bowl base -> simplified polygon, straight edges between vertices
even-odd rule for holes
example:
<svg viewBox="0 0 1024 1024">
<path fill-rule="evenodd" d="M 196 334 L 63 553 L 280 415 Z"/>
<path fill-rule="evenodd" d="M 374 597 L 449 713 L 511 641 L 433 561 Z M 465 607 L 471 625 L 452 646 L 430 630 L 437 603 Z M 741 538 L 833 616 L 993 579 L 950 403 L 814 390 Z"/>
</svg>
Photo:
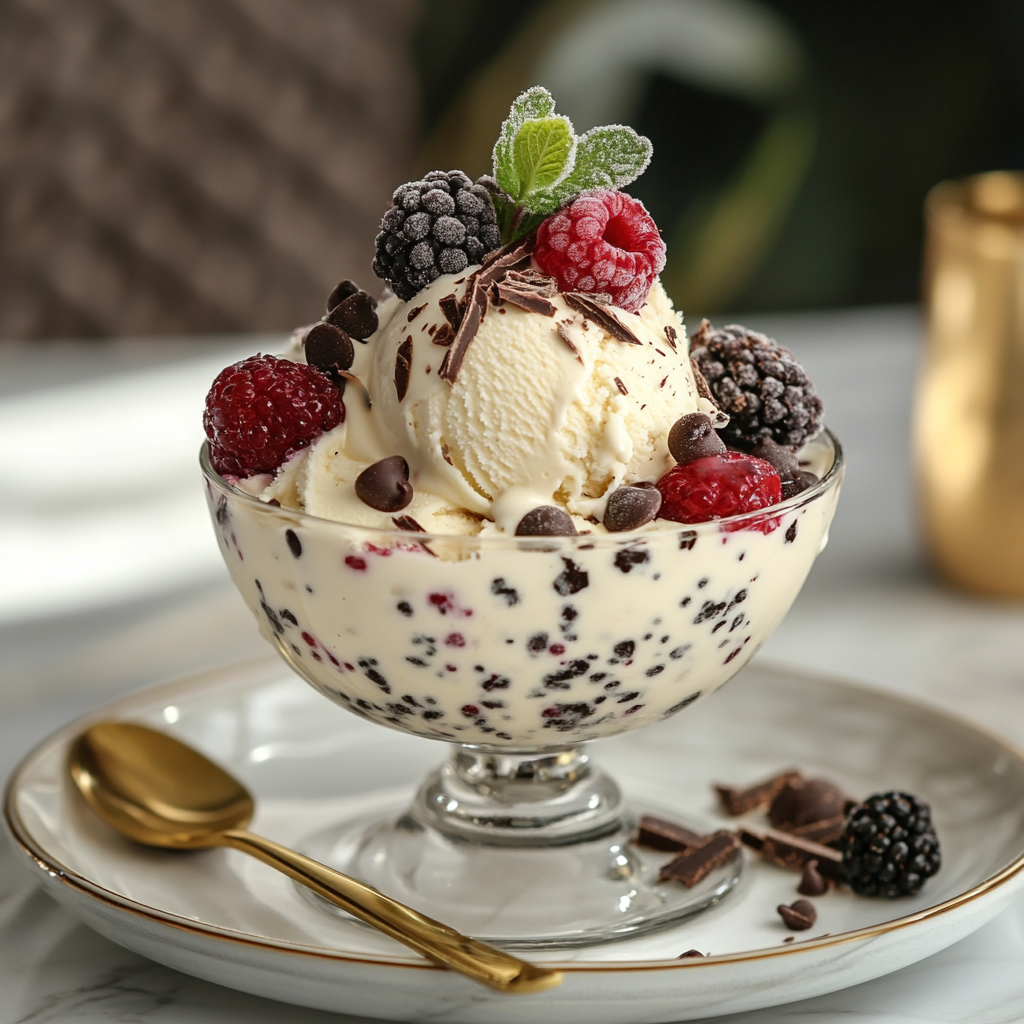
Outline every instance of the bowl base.
<svg viewBox="0 0 1024 1024">
<path fill-rule="evenodd" d="M 421 912 L 459 930 L 499 946 L 518 949 L 551 949 L 587 946 L 634 936 L 700 913 L 722 900 L 739 881 L 743 860 L 739 855 L 689 889 L 676 882 L 658 883 L 658 872 L 674 855 L 635 846 L 639 815 L 649 813 L 704 834 L 714 830 L 704 823 L 682 819 L 661 809 L 628 806 L 615 829 L 601 836 L 551 848 L 498 845 L 450 836 L 421 823 L 403 807 L 396 806 L 388 811 L 336 825 L 311 836 L 299 848 L 309 856 L 369 884 Z M 302 897 L 324 911 L 349 918 L 346 913 L 307 889 L 296 886 Z"/>
</svg>

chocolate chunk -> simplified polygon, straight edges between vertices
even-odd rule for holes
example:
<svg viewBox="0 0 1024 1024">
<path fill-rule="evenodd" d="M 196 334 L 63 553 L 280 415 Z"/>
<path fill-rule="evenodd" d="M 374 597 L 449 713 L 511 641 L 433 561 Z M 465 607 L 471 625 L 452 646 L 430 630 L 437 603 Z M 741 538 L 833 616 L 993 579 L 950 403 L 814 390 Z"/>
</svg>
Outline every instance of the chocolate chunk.
<svg viewBox="0 0 1024 1024">
<path fill-rule="evenodd" d="M 398 400 L 402 401 L 407 393 L 411 374 L 413 345 L 411 337 L 407 337 L 400 345 L 396 353 L 395 372 L 394 381 Z"/>
<path fill-rule="evenodd" d="M 829 885 L 817 869 L 818 863 L 816 859 L 811 859 L 804 866 L 801 881 L 798 887 L 798 891 L 801 895 L 810 896 L 820 896 L 828 891 Z"/>
<path fill-rule="evenodd" d="M 325 319 L 330 323 L 342 328 L 351 336 L 361 341 L 368 339 L 378 328 L 378 319 L 375 302 L 367 292 L 358 291 L 346 298 L 330 311 Z"/>
<path fill-rule="evenodd" d="M 556 325 L 556 331 L 561 339 L 574 354 L 580 363 L 583 361 L 579 351 L 571 335 L 564 325 L 560 323 Z"/>
<path fill-rule="evenodd" d="M 507 271 L 504 281 L 508 286 L 519 291 L 527 291 L 545 298 L 551 298 L 558 293 L 557 281 L 551 276 L 529 269 Z"/>
<path fill-rule="evenodd" d="M 412 323 L 427 306 L 427 303 L 413 308 L 407 313 L 407 322 Z"/>
<path fill-rule="evenodd" d="M 407 461 L 401 456 L 393 456 L 381 460 L 368 467 L 359 474 L 354 485 L 357 496 L 370 507 L 385 512 L 397 512 L 409 505 L 413 496 L 413 489 L 408 480 L 409 470 Z"/>
<path fill-rule="evenodd" d="M 406 515 L 400 516 L 392 517 L 392 521 L 398 529 L 408 532 L 427 532 L 413 517 Z"/>
<path fill-rule="evenodd" d="M 532 291 L 516 289 L 509 286 L 504 282 L 496 284 L 498 301 L 510 303 L 530 312 L 549 317 L 554 317 L 557 308 L 546 298 Z"/>
<path fill-rule="evenodd" d="M 834 783 L 824 779 L 794 778 L 786 782 L 771 801 L 768 816 L 771 824 L 775 829 L 787 830 L 843 815 L 846 796 Z"/>
<path fill-rule="evenodd" d="M 304 344 L 305 357 L 308 363 L 326 373 L 337 383 L 341 380 L 337 371 L 348 370 L 352 365 L 354 358 L 354 348 L 352 340 L 344 330 L 327 322 L 315 325 L 306 336 Z"/>
<path fill-rule="evenodd" d="M 799 472 L 799 462 L 791 449 L 778 443 L 770 438 L 763 438 L 750 450 L 750 454 L 769 463 L 776 469 L 781 481 L 793 480 Z"/>
<path fill-rule="evenodd" d="M 713 871 L 734 858 L 740 847 L 740 841 L 734 832 L 722 830 L 714 833 L 700 846 L 684 852 L 662 867 L 659 873 L 659 881 L 680 881 L 686 888 L 691 888 Z"/>
<path fill-rule="evenodd" d="M 539 506 L 526 514 L 520 521 L 515 530 L 515 536 L 573 536 L 577 534 L 575 526 L 570 516 L 564 511 L 554 506 Z"/>
<path fill-rule="evenodd" d="M 799 471 L 793 479 L 789 480 L 783 481 L 782 488 L 781 499 L 785 500 L 802 492 L 818 481 L 818 477 L 813 473 L 806 471 Z"/>
<path fill-rule="evenodd" d="M 761 833 L 746 827 L 739 829 L 739 837 L 743 844 L 757 851 L 762 859 L 789 870 L 802 871 L 805 864 L 812 859 L 817 860 L 819 873 L 837 883 L 842 880 L 841 868 L 842 856 L 840 852 L 822 844 L 774 830 L 767 830 Z"/>
<path fill-rule="evenodd" d="M 846 815 L 838 815 L 834 817 L 784 830 L 790 835 L 827 845 L 831 845 L 841 837 L 845 828 L 846 820 Z"/>
<path fill-rule="evenodd" d="M 709 837 L 694 832 L 678 824 L 650 815 L 643 815 L 640 820 L 636 845 L 646 848 L 670 852 L 684 852 L 702 845 Z"/>
<path fill-rule="evenodd" d="M 453 330 L 449 323 L 444 323 L 434 334 L 432 340 L 433 344 L 445 347 L 449 346 L 454 339 L 455 335 Z"/>
<path fill-rule="evenodd" d="M 673 425 L 668 434 L 668 446 L 670 453 L 677 463 L 684 464 L 706 456 L 725 453 L 726 447 L 714 430 L 710 419 L 705 413 L 695 412 L 680 417 Z"/>
<path fill-rule="evenodd" d="M 563 557 L 562 561 L 564 566 L 563 572 L 554 580 L 552 585 L 556 592 L 562 596 L 569 596 L 589 587 L 589 574 L 569 558 Z"/>
<path fill-rule="evenodd" d="M 566 303 L 573 309 L 600 326 L 611 336 L 622 342 L 633 345 L 638 345 L 642 344 L 635 334 L 619 321 L 617 317 L 591 296 L 580 293 L 570 292 L 563 295 Z"/>
<path fill-rule="evenodd" d="M 695 949 L 690 949 L 679 956 L 677 959 L 696 958 L 704 958 L 705 954 L 702 953 Z"/>
<path fill-rule="evenodd" d="M 654 519 L 660 508 L 662 501 L 662 495 L 656 488 L 624 485 L 612 492 L 607 501 L 604 518 L 604 525 L 609 532 L 621 532 L 636 529 Z"/>
<path fill-rule="evenodd" d="M 616 376 L 613 378 L 617 388 L 623 396 L 628 395 L 628 390 L 626 386 L 623 382 L 620 377 Z"/>
<path fill-rule="evenodd" d="M 462 311 L 454 293 L 443 296 L 439 301 L 439 307 L 446 318 L 452 330 L 452 335 L 454 338 L 454 332 L 457 331 L 462 319 Z"/>
<path fill-rule="evenodd" d="M 791 906 L 779 905 L 777 910 L 787 927 L 794 931 L 806 930 L 814 924 L 817 918 L 817 913 L 813 904 L 807 900 L 797 900 Z"/>
<path fill-rule="evenodd" d="M 802 777 L 798 770 L 791 770 L 779 774 L 767 780 L 745 788 L 717 784 L 713 786 L 725 813 L 735 816 L 741 815 L 758 808 L 770 804 L 776 795 L 790 780 Z"/>
<path fill-rule="evenodd" d="M 669 345 L 673 351 L 677 351 L 677 340 L 678 336 L 675 328 L 669 325 L 667 325 L 663 328 Z"/>
<path fill-rule="evenodd" d="M 287 529 L 285 533 L 286 541 L 291 552 L 296 559 L 302 556 L 302 545 L 300 540 L 295 531 L 291 529 Z"/>
<path fill-rule="evenodd" d="M 699 396 L 708 400 L 718 409 L 719 405 L 707 381 L 695 360 L 691 357 L 690 362 L 695 381 L 697 392 Z"/>
<path fill-rule="evenodd" d="M 477 277 L 469 282 L 469 299 L 452 344 L 446 353 L 437 375 L 453 384 L 456 380 L 467 351 L 479 328 L 486 314 L 488 302 L 485 288 Z"/>
<path fill-rule="evenodd" d="M 347 298 L 360 290 L 358 286 L 352 281 L 348 279 L 344 279 L 337 284 L 330 294 L 327 301 L 327 312 L 331 311 Z"/>
</svg>

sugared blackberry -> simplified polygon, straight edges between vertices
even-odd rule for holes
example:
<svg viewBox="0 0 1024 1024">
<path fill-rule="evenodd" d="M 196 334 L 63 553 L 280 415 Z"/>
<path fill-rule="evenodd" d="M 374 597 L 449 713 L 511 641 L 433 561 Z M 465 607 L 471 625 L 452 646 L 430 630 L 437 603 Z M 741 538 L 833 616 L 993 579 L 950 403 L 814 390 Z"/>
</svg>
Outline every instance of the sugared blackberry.
<svg viewBox="0 0 1024 1024">
<path fill-rule="evenodd" d="M 916 895 L 926 880 L 937 872 L 941 864 L 939 841 L 932 825 L 929 806 L 908 793 L 894 791 L 872 796 L 850 812 L 840 844 L 844 877 L 856 894 L 892 898 Z"/>
<path fill-rule="evenodd" d="M 705 319 L 691 340 L 691 355 L 706 379 L 719 405 L 730 417 L 729 425 L 718 430 L 725 443 L 747 451 L 765 437 L 792 448 L 798 447 L 819 432 L 822 422 L 823 406 L 806 372 L 788 351 L 769 338 L 739 325 L 716 329 Z"/>
<path fill-rule="evenodd" d="M 422 180 L 404 184 L 394 191 L 391 205 L 381 221 L 381 230 L 376 239 L 376 254 L 372 266 L 375 274 L 389 283 L 398 297 L 407 301 L 442 274 L 461 273 L 468 265 L 480 263 L 487 254 L 501 247 L 501 237 L 490 192 L 484 184 L 474 183 L 461 171 L 430 171 Z"/>
</svg>

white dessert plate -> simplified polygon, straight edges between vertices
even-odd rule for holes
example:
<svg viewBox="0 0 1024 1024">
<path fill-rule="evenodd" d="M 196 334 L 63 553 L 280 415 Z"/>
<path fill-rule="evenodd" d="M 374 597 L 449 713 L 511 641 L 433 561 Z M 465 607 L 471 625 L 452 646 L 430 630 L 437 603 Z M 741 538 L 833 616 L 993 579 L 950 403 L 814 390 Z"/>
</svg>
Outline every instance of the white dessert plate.
<svg viewBox="0 0 1024 1024">
<path fill-rule="evenodd" d="M 854 797 L 897 787 L 929 800 L 945 857 L 942 869 L 913 900 L 875 900 L 834 892 L 815 900 L 819 920 L 808 933 L 788 933 L 774 908 L 795 901 L 798 876 L 750 858 L 739 887 L 716 908 L 680 925 L 640 938 L 544 957 L 566 971 L 561 987 L 531 996 L 502 996 L 425 962 L 377 932 L 313 908 L 283 876 L 234 851 L 215 850 L 186 854 L 144 849 L 121 839 L 100 823 L 70 789 L 62 768 L 69 740 L 92 721 L 111 716 L 147 722 L 191 742 L 242 778 L 258 798 L 255 831 L 293 845 L 331 820 L 411 794 L 420 777 L 445 755 L 438 743 L 384 730 L 335 708 L 271 659 L 164 685 L 114 702 L 58 731 L 25 759 L 8 783 L 6 825 L 44 888 L 82 920 L 113 941 L 181 971 L 240 990 L 305 1006 L 395 1020 L 553 1024 L 629 1024 L 690 1020 L 795 1001 L 863 982 L 916 962 L 966 936 L 999 913 L 1024 885 L 1024 758 L 1003 743 L 941 712 L 873 690 L 754 663 L 712 699 L 661 724 L 593 745 L 593 753 L 629 790 L 658 804 L 722 824 L 708 784 L 714 780 L 745 784 L 790 766 L 832 778 Z M 677 960 L 692 947 L 711 956 Z"/>
</svg>

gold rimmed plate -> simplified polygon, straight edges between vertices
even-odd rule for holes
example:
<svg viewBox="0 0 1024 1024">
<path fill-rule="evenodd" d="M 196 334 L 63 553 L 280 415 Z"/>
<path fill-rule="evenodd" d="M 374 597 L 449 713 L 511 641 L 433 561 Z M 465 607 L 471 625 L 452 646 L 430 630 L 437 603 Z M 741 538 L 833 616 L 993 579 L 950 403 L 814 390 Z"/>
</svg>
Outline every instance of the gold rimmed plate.
<svg viewBox="0 0 1024 1024">
<path fill-rule="evenodd" d="M 795 900 L 798 877 L 757 861 L 749 863 L 741 886 L 715 909 L 676 927 L 637 939 L 546 957 L 567 972 L 561 988 L 511 1001 L 419 960 L 388 939 L 362 926 L 321 913 L 299 897 L 287 880 L 232 851 L 213 850 L 184 855 L 137 847 L 106 830 L 73 794 L 62 770 L 69 742 L 90 721 L 112 717 L 144 722 L 181 736 L 244 780 L 258 799 L 256 829 L 292 846 L 327 823 L 410 795 L 420 776 L 445 755 L 440 745 L 380 729 L 332 707 L 274 660 L 264 660 L 140 692 L 68 725 L 27 756 L 9 782 L 5 806 L 7 827 L 41 885 L 78 917 L 116 942 L 177 969 L 224 985 L 296 1004 L 393 1020 L 440 1018 L 454 1022 L 608 1022 L 678 1021 L 764 1007 L 830 992 L 889 973 L 950 945 L 992 919 L 1024 886 L 1024 758 L 1001 741 L 939 711 L 871 689 L 755 663 L 710 700 L 659 725 L 595 744 L 592 752 L 638 796 L 685 814 L 716 819 L 711 781 L 747 782 L 793 765 L 834 779 L 856 797 L 898 787 L 928 799 L 943 844 L 944 866 L 915 899 L 886 901 L 833 892 L 817 900 L 818 923 L 792 941 L 774 907 Z M 712 956 L 678 961 L 692 947 Z"/>
</svg>

